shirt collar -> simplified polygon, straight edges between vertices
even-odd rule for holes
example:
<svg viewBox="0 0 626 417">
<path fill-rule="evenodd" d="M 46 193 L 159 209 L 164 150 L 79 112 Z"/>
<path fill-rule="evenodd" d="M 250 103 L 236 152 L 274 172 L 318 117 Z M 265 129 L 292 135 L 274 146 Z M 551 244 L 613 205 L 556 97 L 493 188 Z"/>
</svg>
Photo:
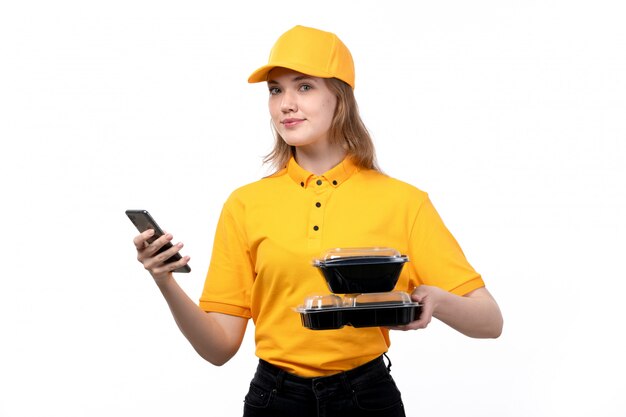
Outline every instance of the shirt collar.
<svg viewBox="0 0 626 417">
<path fill-rule="evenodd" d="M 308 187 L 309 183 L 317 179 L 325 179 L 332 187 L 337 187 L 344 183 L 348 178 L 358 171 L 358 167 L 353 162 L 350 157 L 347 157 L 341 162 L 323 174 L 318 176 L 305 170 L 305 169 L 298 165 L 293 156 L 292 156 L 287 165 L 287 172 L 294 182 L 304 188 Z"/>
</svg>

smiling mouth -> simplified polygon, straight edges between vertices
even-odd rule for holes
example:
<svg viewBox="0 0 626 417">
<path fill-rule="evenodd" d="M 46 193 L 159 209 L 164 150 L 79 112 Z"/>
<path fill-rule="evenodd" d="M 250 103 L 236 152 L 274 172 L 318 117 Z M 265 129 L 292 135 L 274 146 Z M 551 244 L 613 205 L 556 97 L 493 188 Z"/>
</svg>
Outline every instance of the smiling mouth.
<svg viewBox="0 0 626 417">
<path fill-rule="evenodd" d="M 288 127 L 293 127 L 303 122 L 306 119 L 286 119 L 281 122 L 285 127 L 290 128 Z"/>
</svg>

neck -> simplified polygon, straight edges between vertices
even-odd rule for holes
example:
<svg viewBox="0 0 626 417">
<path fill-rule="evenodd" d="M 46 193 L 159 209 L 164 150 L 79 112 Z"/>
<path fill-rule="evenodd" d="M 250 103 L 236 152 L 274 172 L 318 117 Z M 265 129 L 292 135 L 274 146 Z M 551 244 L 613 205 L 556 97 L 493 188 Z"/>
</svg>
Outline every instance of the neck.
<svg viewBox="0 0 626 417">
<path fill-rule="evenodd" d="M 339 145 L 335 146 L 330 146 L 323 149 L 313 149 L 309 147 L 298 147 L 296 148 L 294 157 L 297 163 L 304 169 L 316 175 L 321 175 L 339 164 L 346 156 L 346 151 Z"/>
</svg>

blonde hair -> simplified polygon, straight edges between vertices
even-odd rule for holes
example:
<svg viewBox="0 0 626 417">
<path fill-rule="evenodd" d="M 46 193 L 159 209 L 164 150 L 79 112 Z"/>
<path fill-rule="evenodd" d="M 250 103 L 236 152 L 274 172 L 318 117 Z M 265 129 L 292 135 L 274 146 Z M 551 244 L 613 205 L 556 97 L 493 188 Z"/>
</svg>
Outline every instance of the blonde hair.
<svg viewBox="0 0 626 417">
<path fill-rule="evenodd" d="M 374 145 L 371 137 L 360 116 L 357 103 L 352 87 L 340 80 L 335 78 L 324 79 L 328 87 L 337 96 L 337 103 L 329 134 L 331 143 L 340 144 L 347 150 L 347 154 L 359 168 L 380 170 L 377 164 Z M 283 169 L 294 154 L 295 149 L 286 143 L 273 127 L 275 142 L 273 150 L 264 158 L 263 162 L 269 164 L 277 171 Z"/>
</svg>

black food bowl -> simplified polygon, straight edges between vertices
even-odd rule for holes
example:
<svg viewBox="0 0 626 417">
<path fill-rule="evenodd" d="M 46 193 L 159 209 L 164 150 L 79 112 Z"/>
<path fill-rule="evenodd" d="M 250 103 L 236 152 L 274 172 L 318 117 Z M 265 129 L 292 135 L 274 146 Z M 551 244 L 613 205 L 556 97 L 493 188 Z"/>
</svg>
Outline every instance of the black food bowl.
<svg viewBox="0 0 626 417">
<path fill-rule="evenodd" d="M 307 299 L 304 305 L 295 309 L 300 313 L 302 325 L 307 328 L 314 330 L 322 330 L 339 329 L 347 325 L 357 328 L 364 327 L 373 327 L 405 325 L 419 318 L 422 307 L 419 303 L 411 302 L 409 294 L 398 292 L 380 294 L 372 294 L 373 298 L 363 299 L 361 295 L 354 297 L 346 297 L 342 306 L 328 304 L 311 306 Z"/>
<path fill-rule="evenodd" d="M 393 290 L 397 282 L 404 264 L 408 261 L 408 257 L 390 248 L 349 248 L 347 249 L 334 249 L 327 252 L 321 257 L 313 261 L 313 265 L 320 271 L 325 279 L 330 290 L 334 293 L 342 294 L 359 293 L 384 292 Z"/>
<path fill-rule="evenodd" d="M 343 307 L 343 300 L 338 296 L 330 294 L 331 295 L 313 295 L 306 298 L 304 304 L 295 310 L 300 312 L 303 326 L 313 329 L 319 330 L 338 329 L 344 326 Z"/>
</svg>

